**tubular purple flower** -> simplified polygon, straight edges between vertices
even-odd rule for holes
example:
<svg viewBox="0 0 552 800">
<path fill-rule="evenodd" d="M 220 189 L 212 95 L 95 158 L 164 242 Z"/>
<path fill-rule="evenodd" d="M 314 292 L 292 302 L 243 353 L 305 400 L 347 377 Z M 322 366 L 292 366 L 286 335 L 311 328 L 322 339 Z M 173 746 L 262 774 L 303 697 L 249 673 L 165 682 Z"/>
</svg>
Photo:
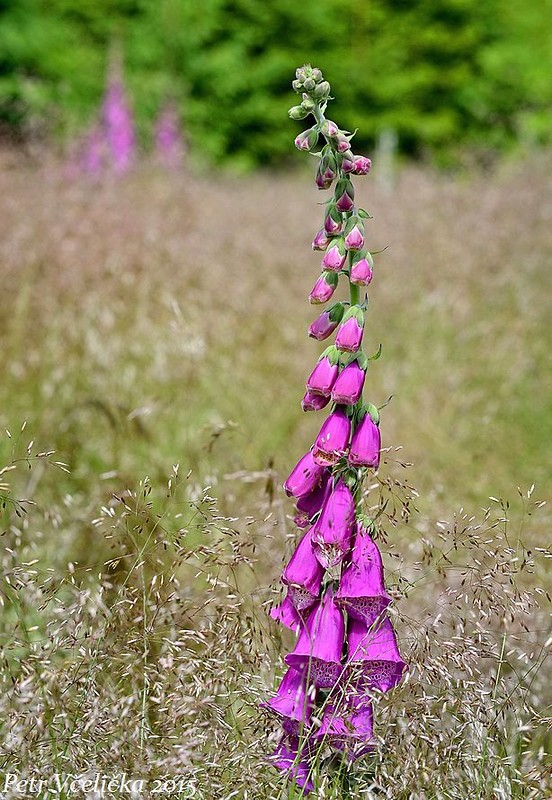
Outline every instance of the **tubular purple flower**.
<svg viewBox="0 0 552 800">
<path fill-rule="evenodd" d="M 350 272 L 350 280 L 354 285 L 365 286 L 371 282 L 373 273 L 371 259 L 368 254 L 361 254 L 359 253 L 357 258 L 353 259 Z"/>
<path fill-rule="evenodd" d="M 284 484 L 284 490 L 288 496 L 293 496 L 297 498 L 308 494 L 313 491 L 320 483 L 325 472 L 324 467 L 314 461 L 312 451 L 308 451 L 299 461 L 293 469 Z"/>
<path fill-rule="evenodd" d="M 346 174 L 354 172 L 355 166 L 354 158 L 351 153 L 344 153 L 343 158 L 341 163 L 341 167 L 342 171 Z"/>
<path fill-rule="evenodd" d="M 356 175 L 366 175 L 370 172 L 371 166 L 371 160 L 364 156 L 354 156 L 354 168 L 353 173 Z"/>
<path fill-rule="evenodd" d="M 313 518 L 320 510 L 326 497 L 329 484 L 330 474 L 328 470 L 323 475 L 319 486 L 311 493 L 297 499 L 296 508 L 297 513 L 296 518 L 300 516 L 302 523 L 306 520 L 306 524 L 301 525 L 296 521 L 299 527 L 307 527 Z"/>
<path fill-rule="evenodd" d="M 333 602 L 333 589 L 328 588 L 320 604 L 312 610 L 303 629 L 300 634 L 294 651 L 284 658 L 287 665 L 306 674 L 309 681 L 320 688 L 330 688 L 338 681 L 342 671 L 341 658 L 345 631 L 342 613 Z"/>
<path fill-rule="evenodd" d="M 304 534 L 282 575 L 282 582 L 288 586 L 290 599 L 298 611 L 308 608 L 318 599 L 324 574 L 324 570 L 318 561 L 314 553 L 311 536 L 311 529 Z"/>
<path fill-rule="evenodd" d="M 316 282 L 309 296 L 309 301 L 313 304 L 321 304 L 327 302 L 332 296 L 338 284 L 338 277 L 337 273 L 330 271 L 324 271 Z"/>
<path fill-rule="evenodd" d="M 306 388 L 309 393 L 322 395 L 326 397 L 330 396 L 331 392 L 339 371 L 339 354 L 335 346 L 330 346 L 321 355 L 317 363 L 306 382 Z"/>
<path fill-rule="evenodd" d="M 315 738 L 344 753 L 350 761 L 354 761 L 376 748 L 373 738 L 373 713 L 371 703 L 367 700 L 352 702 L 350 701 L 343 709 L 329 703 L 325 705 L 321 724 L 314 734 Z"/>
<path fill-rule="evenodd" d="M 313 394 L 307 391 L 305 393 L 301 402 L 302 409 L 306 412 L 311 411 L 319 411 L 326 407 L 330 401 L 330 397 L 317 394 Z"/>
<path fill-rule="evenodd" d="M 303 789 L 303 794 L 311 792 L 315 787 L 309 776 L 311 772 L 311 766 L 308 760 L 305 756 L 299 754 L 301 748 L 297 737 L 285 735 L 280 742 L 276 750 L 271 759 L 272 764 L 281 771 L 287 773 L 287 777 L 294 780 L 297 785 Z"/>
<path fill-rule="evenodd" d="M 308 724 L 314 703 L 315 687 L 307 685 L 306 676 L 294 669 L 289 668 L 282 679 L 276 695 L 261 706 L 273 712 L 282 720 L 288 723 L 288 732 L 294 731 L 296 734 L 302 724 Z"/>
<path fill-rule="evenodd" d="M 329 337 L 337 327 L 343 317 L 344 311 L 344 307 L 342 303 L 336 303 L 328 309 L 322 312 L 309 326 L 308 333 L 311 337 L 321 341 Z"/>
<path fill-rule="evenodd" d="M 331 398 L 336 404 L 351 405 L 355 405 L 361 396 L 364 385 L 366 373 L 359 365 L 357 361 L 352 361 L 342 370 L 334 381 L 331 392 Z"/>
<path fill-rule="evenodd" d="M 381 445 L 381 437 L 379 427 L 374 422 L 367 412 L 354 431 L 348 458 L 350 464 L 357 466 L 362 466 L 371 467 L 377 470 L 379 466 Z"/>
<path fill-rule="evenodd" d="M 313 240 L 312 245 L 312 249 L 316 251 L 325 251 L 330 241 L 325 230 L 326 229 L 321 229 L 316 235 Z"/>
<path fill-rule="evenodd" d="M 339 588 L 336 597 L 336 603 L 347 612 L 349 616 L 364 622 L 367 626 L 371 626 L 387 607 L 391 601 L 385 589 L 382 559 L 377 546 L 372 539 L 367 528 L 357 521 L 353 549 L 349 560 L 342 572 Z"/>
<path fill-rule="evenodd" d="M 361 345 L 363 336 L 364 322 L 364 314 L 362 310 L 359 306 L 352 306 L 348 310 L 343 319 L 336 336 L 335 345 L 339 350 L 347 352 L 357 352 Z"/>
<path fill-rule="evenodd" d="M 352 617 L 349 618 L 347 642 L 348 646 L 347 668 L 358 677 L 358 683 L 367 690 L 375 688 L 385 692 L 398 685 L 407 666 L 400 655 L 393 627 L 389 619 L 385 617 L 370 628 L 363 622 Z"/>
<path fill-rule="evenodd" d="M 314 443 L 312 453 L 314 462 L 324 467 L 334 465 L 339 459 L 345 455 L 348 447 L 351 429 L 351 421 L 342 409 L 338 409 L 326 418 Z"/>
<path fill-rule="evenodd" d="M 317 559 L 325 569 L 332 567 L 339 563 L 350 549 L 355 516 L 355 502 L 351 491 L 347 485 L 340 479 L 325 501 L 320 516 L 313 526 L 311 534 L 312 548 Z"/>
<path fill-rule="evenodd" d="M 272 619 L 288 628 L 298 634 L 302 624 L 306 624 L 306 618 L 308 614 L 308 610 L 304 611 L 298 611 L 292 601 L 288 590 L 285 598 L 279 605 L 272 607 L 269 613 Z"/>
<path fill-rule="evenodd" d="M 327 270 L 339 272 L 345 263 L 346 259 L 346 252 L 343 240 L 340 238 L 331 242 L 322 261 L 322 267 Z"/>
<path fill-rule="evenodd" d="M 345 237 L 345 246 L 347 250 L 352 251 L 357 251 L 362 249 L 364 245 L 364 237 L 362 232 L 359 226 L 355 225 Z"/>
<path fill-rule="evenodd" d="M 338 132 L 335 137 L 337 141 L 337 149 L 339 153 L 343 153 L 347 152 L 350 148 L 350 139 L 344 133 Z"/>
</svg>

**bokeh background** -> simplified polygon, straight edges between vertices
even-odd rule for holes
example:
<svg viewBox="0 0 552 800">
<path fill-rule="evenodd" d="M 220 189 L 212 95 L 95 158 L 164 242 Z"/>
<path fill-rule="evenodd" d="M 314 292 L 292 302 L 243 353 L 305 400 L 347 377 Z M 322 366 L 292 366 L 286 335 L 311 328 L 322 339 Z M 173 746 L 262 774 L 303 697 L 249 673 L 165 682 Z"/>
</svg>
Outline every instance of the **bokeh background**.
<svg viewBox="0 0 552 800">
<path fill-rule="evenodd" d="M 301 412 L 304 381 L 321 349 L 305 332 L 317 311 L 306 301 L 321 260 L 310 248 L 326 196 L 314 187 L 314 159 L 296 152 L 292 141 L 301 127 L 287 117 L 295 68 L 306 61 L 320 67 L 332 86 L 331 117 L 356 134 L 355 151 L 372 157 L 372 173 L 356 181 L 360 204 L 373 214 L 366 233 L 376 260 L 365 339 L 369 351 L 383 353 L 369 368 L 366 398 L 381 407 L 385 459 L 373 489 L 388 526 L 385 553 L 388 575 L 412 622 L 399 627 L 407 650 L 440 609 L 455 641 L 450 577 L 435 554 L 459 548 L 476 576 L 502 535 L 501 567 L 490 572 L 496 599 L 510 578 L 538 607 L 550 582 L 545 566 L 550 540 L 549 494 L 552 471 L 552 366 L 550 324 L 552 245 L 552 3 L 490 0 L 6 0 L 0 4 L 0 480 L 3 568 L 4 716 L 15 722 L 3 731 L 2 764 L 23 769 L 138 764 L 156 774 L 203 757 L 201 779 L 221 796 L 258 765 L 249 733 L 255 714 L 240 693 L 245 686 L 264 692 L 283 648 L 260 606 L 274 595 L 288 540 L 296 536 L 280 484 L 312 441 L 325 415 Z M 536 667 L 522 688 L 534 710 L 549 703 L 549 606 L 513 624 L 520 659 Z M 549 739 L 521 715 L 514 725 L 527 794 L 504 796 L 545 797 L 543 754 Z M 444 721 L 416 765 L 397 749 L 397 777 L 420 787 L 446 726 Z M 445 781 L 450 797 L 497 797 L 457 765 Z M 498 659 L 509 613 L 491 623 L 492 611 L 476 630 L 488 632 L 487 655 Z M 227 654 L 244 667 L 241 678 L 226 664 L 223 679 L 202 695 L 189 670 L 212 682 Z M 237 745 L 228 731 L 239 731 L 241 778 L 216 764 Z M 81 727 L 82 709 L 96 696 L 108 715 Z M 230 620 L 221 639 L 209 606 Z M 64 686 L 65 719 L 56 715 L 61 699 L 51 687 Z M 172 645 L 184 628 L 191 637 L 185 650 Z M 184 725 L 190 744 L 174 750 Z M 502 674 L 484 666 L 480 673 L 497 682 Z M 84 636 L 94 639 L 95 649 L 77 649 Z M 279 796 L 267 777 L 264 798 Z M 477 547 L 471 526 L 489 539 Z M 123 708 L 131 723 L 117 726 Z M 474 593 L 464 607 L 479 609 Z"/>
</svg>

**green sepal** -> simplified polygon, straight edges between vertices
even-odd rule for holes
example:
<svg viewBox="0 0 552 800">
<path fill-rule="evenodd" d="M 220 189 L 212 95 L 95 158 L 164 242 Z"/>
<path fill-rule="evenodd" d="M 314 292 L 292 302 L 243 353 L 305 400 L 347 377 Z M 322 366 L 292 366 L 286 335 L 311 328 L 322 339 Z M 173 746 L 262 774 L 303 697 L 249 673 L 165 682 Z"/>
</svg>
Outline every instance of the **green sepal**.
<svg viewBox="0 0 552 800">
<path fill-rule="evenodd" d="M 372 269 L 374 268 L 374 262 L 372 256 L 370 252 L 366 250 L 362 250 L 358 251 L 354 251 L 351 255 L 351 265 L 355 264 L 365 257 L 369 264 Z M 364 227 L 363 232 L 364 234 Z"/>
<path fill-rule="evenodd" d="M 367 532 L 372 536 L 375 531 L 375 525 L 374 520 L 370 517 L 364 514 L 359 514 L 356 518 L 357 523 L 361 526 L 366 529 Z"/>
<path fill-rule="evenodd" d="M 356 318 L 360 326 L 364 327 L 365 319 L 364 312 L 360 305 L 351 305 L 346 312 L 342 321 L 342 324 L 352 317 Z"/>
<path fill-rule="evenodd" d="M 369 403 L 364 406 L 365 413 L 369 415 L 374 423 L 374 424 L 379 426 L 380 420 L 380 416 L 379 411 L 375 405 L 371 403 Z"/>
<path fill-rule="evenodd" d="M 382 347 L 381 342 L 375 354 L 369 357 L 368 358 L 369 361 L 377 360 L 380 358 L 382 351 Z"/>
<path fill-rule="evenodd" d="M 331 306 L 328 310 L 328 315 L 331 321 L 337 323 L 341 322 L 345 311 L 345 305 L 341 302 L 337 302 Z"/>
<path fill-rule="evenodd" d="M 358 215 L 364 219 L 372 219 L 373 217 L 370 213 L 365 210 L 366 209 L 359 208 L 357 211 Z"/>
<path fill-rule="evenodd" d="M 338 283 L 338 273 L 334 271 L 327 270 L 322 271 L 322 275 L 324 279 L 327 284 L 333 287 L 337 287 Z"/>
<path fill-rule="evenodd" d="M 335 345 L 331 345 L 323 351 L 318 360 L 322 360 L 324 358 L 328 358 L 333 367 L 334 366 L 339 363 L 340 354 Z"/>
</svg>

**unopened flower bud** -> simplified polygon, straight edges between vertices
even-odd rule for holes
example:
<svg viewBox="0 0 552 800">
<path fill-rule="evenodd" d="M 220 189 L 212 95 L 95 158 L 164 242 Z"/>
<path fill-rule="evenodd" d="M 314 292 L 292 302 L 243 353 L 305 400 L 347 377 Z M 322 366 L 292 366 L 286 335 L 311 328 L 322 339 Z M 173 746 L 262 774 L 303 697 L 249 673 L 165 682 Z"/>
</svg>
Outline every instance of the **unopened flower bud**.
<svg viewBox="0 0 552 800">
<path fill-rule="evenodd" d="M 314 96 L 318 99 L 322 99 L 326 98 L 329 94 L 331 89 L 329 82 L 325 81 L 321 81 L 315 88 L 314 92 Z"/>
<path fill-rule="evenodd" d="M 338 274 L 331 271 L 325 271 L 317 280 L 309 296 L 309 299 L 312 304 L 321 304 L 327 302 L 332 296 L 338 284 Z"/>
<path fill-rule="evenodd" d="M 314 127 L 300 133 L 295 139 L 295 145 L 299 150 L 310 151 L 316 146 L 319 134 L 315 127 Z"/>
<path fill-rule="evenodd" d="M 336 336 L 335 345 L 339 350 L 347 352 L 357 352 L 362 342 L 364 323 L 364 313 L 360 306 L 351 306 L 346 313 Z"/>
<path fill-rule="evenodd" d="M 373 273 L 373 264 L 371 255 L 367 252 L 363 253 L 356 253 L 351 264 L 350 276 L 350 280 L 354 285 L 365 286 L 371 282 Z"/>
<path fill-rule="evenodd" d="M 330 138 L 335 137 L 339 133 L 339 129 L 336 123 L 331 120 L 325 119 L 321 127 L 321 131 L 323 135 Z"/>
<path fill-rule="evenodd" d="M 332 345 L 323 352 L 306 382 L 306 391 L 312 393 L 328 397 L 331 391 L 339 372 L 339 354 L 335 346 Z"/>
<path fill-rule="evenodd" d="M 336 404 L 353 405 L 357 403 L 361 395 L 365 380 L 365 373 L 356 360 L 350 363 L 342 370 L 334 381 L 331 392 L 331 398 Z"/>
<path fill-rule="evenodd" d="M 323 80 L 323 76 L 322 71 L 318 68 L 313 68 L 311 74 L 312 78 L 318 83 Z"/>
<path fill-rule="evenodd" d="M 316 104 L 314 100 L 307 94 L 303 92 L 302 97 L 301 105 L 306 111 L 311 112 L 315 108 Z"/>
<path fill-rule="evenodd" d="M 303 88 L 303 84 L 302 80 L 296 79 L 292 81 L 292 87 L 296 92 L 300 92 Z"/>
<path fill-rule="evenodd" d="M 325 217 L 324 228 L 329 235 L 335 235 L 341 232 L 344 223 L 342 215 L 335 207 L 331 207 Z"/>
<path fill-rule="evenodd" d="M 353 173 L 355 168 L 355 164 L 353 158 L 350 157 L 349 153 L 345 153 L 343 157 L 341 164 L 341 168 L 343 172 L 347 174 L 349 173 Z"/>
<path fill-rule="evenodd" d="M 366 466 L 378 469 L 380 460 L 381 438 L 379 427 L 375 423 L 367 412 L 353 433 L 349 458 L 349 462 L 355 466 Z"/>
<path fill-rule="evenodd" d="M 316 84 L 315 80 L 312 77 L 308 77 L 304 82 L 303 86 L 306 92 L 311 92 L 315 89 Z"/>
<path fill-rule="evenodd" d="M 326 232 L 325 229 L 321 229 L 316 235 L 313 240 L 312 245 L 312 250 L 325 251 L 330 241 Z"/>
<path fill-rule="evenodd" d="M 344 134 L 339 131 L 335 137 L 336 139 L 336 144 L 338 152 L 343 153 L 347 152 L 350 148 L 350 143 L 349 138 Z"/>
<path fill-rule="evenodd" d="M 308 116 L 309 112 L 300 105 L 296 105 L 289 109 L 288 113 L 290 118 L 296 120 L 301 120 Z"/>
<path fill-rule="evenodd" d="M 320 314 L 309 326 L 308 333 L 311 337 L 321 341 L 329 337 L 337 327 L 343 317 L 344 311 L 344 307 L 342 303 L 336 303 Z"/>
<path fill-rule="evenodd" d="M 355 156 L 354 161 L 355 166 L 354 167 L 353 174 L 360 175 L 367 175 L 371 168 L 371 160 L 364 156 Z"/>
<path fill-rule="evenodd" d="M 363 231 L 360 224 L 356 223 L 347 234 L 345 238 L 345 246 L 348 251 L 356 251 L 361 250 L 364 245 L 364 238 Z"/>
<path fill-rule="evenodd" d="M 336 208 L 342 212 L 350 212 L 354 207 L 354 188 L 350 180 L 344 179 L 344 182 L 338 182 L 335 192 L 336 200 Z"/>
<path fill-rule="evenodd" d="M 345 263 L 347 255 L 344 242 L 342 238 L 337 238 L 331 242 L 322 261 L 322 267 L 325 269 L 338 272 L 342 269 Z"/>
</svg>

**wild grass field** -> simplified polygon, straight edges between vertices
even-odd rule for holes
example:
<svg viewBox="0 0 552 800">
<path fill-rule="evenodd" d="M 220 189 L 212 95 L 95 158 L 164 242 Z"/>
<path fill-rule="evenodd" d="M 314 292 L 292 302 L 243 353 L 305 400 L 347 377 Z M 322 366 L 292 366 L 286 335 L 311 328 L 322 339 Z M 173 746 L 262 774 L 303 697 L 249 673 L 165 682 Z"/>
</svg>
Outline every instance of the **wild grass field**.
<svg viewBox="0 0 552 800">
<path fill-rule="evenodd" d="M 241 177 L 163 173 L 147 164 L 122 181 L 68 182 L 60 165 L 30 163 L 5 152 L 0 175 L 0 412 L 1 578 L 0 766 L 3 773 L 54 780 L 55 773 L 136 777 L 149 781 L 139 797 L 155 797 L 155 779 L 167 797 L 265 800 L 298 796 L 265 761 L 276 740 L 275 725 L 256 706 L 271 691 L 289 642 L 265 612 L 279 595 L 278 576 L 296 534 L 281 484 L 322 423 L 324 414 L 303 414 L 300 405 L 305 380 L 322 347 L 305 335 L 316 310 L 306 301 L 321 260 L 309 247 L 322 213 L 310 173 Z M 348 773 L 321 763 L 316 795 L 321 798 L 459 799 L 545 798 L 551 796 L 550 583 L 550 479 L 552 471 L 552 363 L 550 339 L 552 239 L 551 158 L 546 152 L 488 173 L 451 176 L 414 166 L 402 167 L 391 187 L 374 173 L 358 183 L 361 204 L 373 214 L 367 237 L 376 256 L 365 343 L 383 356 L 370 365 L 366 395 L 382 409 L 384 463 L 366 501 L 380 510 L 387 577 L 395 601 L 392 612 L 410 674 L 401 686 L 376 704 L 377 752 Z M 74 797 L 67 788 L 45 796 Z"/>
</svg>

